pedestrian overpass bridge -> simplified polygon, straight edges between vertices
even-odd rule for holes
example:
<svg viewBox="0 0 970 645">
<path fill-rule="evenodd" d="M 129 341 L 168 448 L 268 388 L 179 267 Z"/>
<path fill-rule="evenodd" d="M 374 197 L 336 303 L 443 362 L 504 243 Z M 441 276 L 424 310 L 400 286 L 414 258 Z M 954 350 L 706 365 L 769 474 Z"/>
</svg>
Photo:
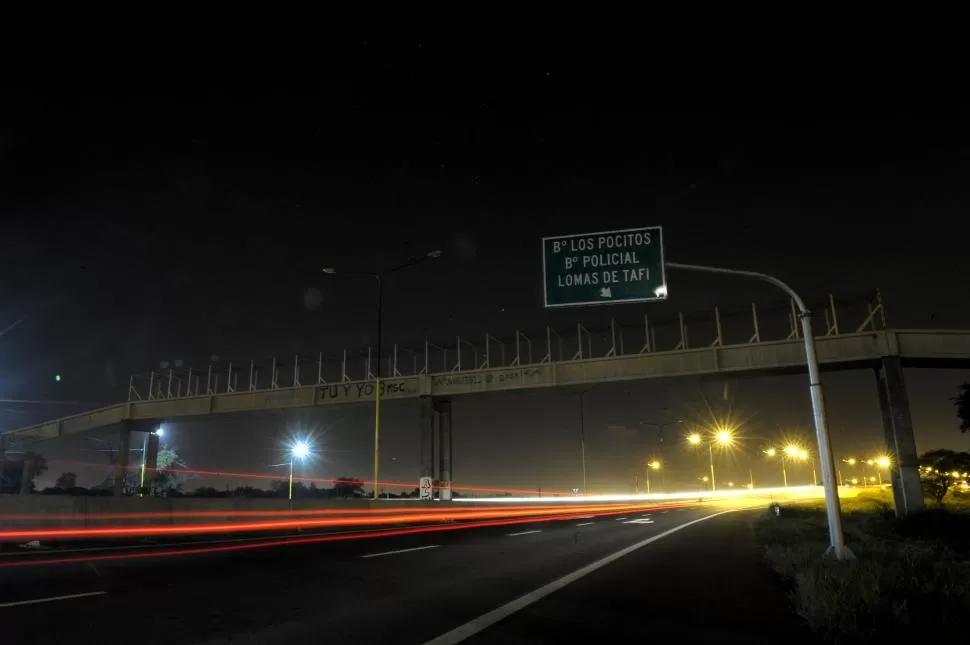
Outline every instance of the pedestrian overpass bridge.
<svg viewBox="0 0 970 645">
<path fill-rule="evenodd" d="M 500 366 L 392 376 L 380 381 L 381 400 L 391 401 L 422 398 L 441 400 L 463 395 L 557 387 L 588 386 L 599 384 L 687 376 L 705 376 L 731 378 L 795 372 L 805 369 L 803 340 L 795 336 L 786 339 L 727 345 L 716 342 L 708 347 L 651 352 L 649 345 L 635 355 L 612 351 L 605 356 L 554 361 L 549 353 L 541 362 Z M 345 377 L 338 382 L 280 386 L 273 379 L 269 387 L 238 390 L 229 385 L 221 392 L 212 390 L 211 384 L 199 395 L 189 387 L 174 394 L 159 387 L 144 398 L 134 395 L 129 401 L 9 431 L 1 435 L 6 447 L 81 433 L 127 422 L 163 422 L 181 418 L 367 402 L 374 400 L 376 379 L 350 380 Z M 816 337 L 818 359 L 823 370 L 837 370 L 864 368 L 883 369 L 887 359 L 899 366 L 970 368 L 970 330 L 875 329 L 848 333 L 838 333 Z"/>
</svg>

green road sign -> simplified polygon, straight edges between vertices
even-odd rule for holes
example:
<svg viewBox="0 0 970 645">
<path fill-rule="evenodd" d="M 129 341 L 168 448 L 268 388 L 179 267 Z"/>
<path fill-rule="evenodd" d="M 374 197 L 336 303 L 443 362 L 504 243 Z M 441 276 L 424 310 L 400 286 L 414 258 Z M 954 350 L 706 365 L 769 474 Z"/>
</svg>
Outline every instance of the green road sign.
<svg viewBox="0 0 970 645">
<path fill-rule="evenodd" d="M 544 303 L 546 308 L 655 301 L 666 299 L 667 291 L 664 269 L 661 226 L 548 237 L 542 239 L 544 296 Z"/>
</svg>

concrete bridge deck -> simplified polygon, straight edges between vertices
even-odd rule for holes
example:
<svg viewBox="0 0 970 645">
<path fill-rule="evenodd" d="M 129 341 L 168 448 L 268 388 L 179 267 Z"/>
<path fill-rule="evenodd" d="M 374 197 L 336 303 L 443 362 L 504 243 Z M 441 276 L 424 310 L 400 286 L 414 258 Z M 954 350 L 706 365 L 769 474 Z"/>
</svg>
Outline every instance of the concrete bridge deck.
<svg viewBox="0 0 970 645">
<path fill-rule="evenodd" d="M 690 376 L 741 377 L 793 372 L 804 369 L 805 359 L 802 339 L 791 339 L 680 350 L 649 352 L 594 358 L 393 377 L 381 380 L 382 398 L 389 401 L 426 397 L 445 398 L 470 394 Z M 0 436 L 8 446 L 90 431 L 128 421 L 163 421 L 177 418 L 367 402 L 374 400 L 374 379 L 335 383 L 130 401 L 14 430 Z M 834 370 L 877 366 L 885 357 L 898 357 L 903 366 L 942 367 L 970 367 L 970 330 L 901 330 L 887 329 L 816 337 L 818 357 L 823 369 Z"/>
</svg>

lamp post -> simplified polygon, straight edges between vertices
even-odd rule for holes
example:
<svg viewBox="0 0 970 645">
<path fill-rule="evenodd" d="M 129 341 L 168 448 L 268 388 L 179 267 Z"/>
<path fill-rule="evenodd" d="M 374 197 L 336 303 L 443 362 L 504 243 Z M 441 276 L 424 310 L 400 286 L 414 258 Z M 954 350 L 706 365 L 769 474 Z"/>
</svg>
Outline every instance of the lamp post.
<svg viewBox="0 0 970 645">
<path fill-rule="evenodd" d="M 780 450 L 770 447 L 764 450 L 764 454 L 770 458 L 780 457 L 784 487 L 788 487 L 786 464 L 786 460 L 808 460 L 808 453 L 796 444 L 789 444 Z M 813 466 L 813 481 L 816 476 Z"/>
<path fill-rule="evenodd" d="M 677 419 L 672 421 L 659 423 L 640 421 L 640 425 L 645 426 L 653 427 L 658 429 L 659 447 L 659 454 L 660 462 L 663 463 L 664 459 L 664 438 L 663 431 L 665 427 L 670 426 L 683 424 L 683 419 Z M 663 475 L 661 475 L 661 492 L 665 492 L 665 484 Z"/>
<path fill-rule="evenodd" d="M 873 468 L 876 472 L 878 479 L 879 486 L 882 487 L 882 474 L 881 470 L 890 468 L 891 460 L 888 456 L 880 456 L 873 459 L 867 460 L 866 464 Z"/>
<path fill-rule="evenodd" d="M 711 436 L 706 439 L 707 446 L 709 450 L 710 469 L 711 477 L 711 491 L 716 493 L 716 485 L 713 452 L 713 445 L 716 443 L 721 446 L 727 446 L 733 444 L 734 438 L 733 433 L 725 428 L 717 431 Z M 692 445 L 699 445 L 705 441 L 700 434 L 695 432 L 687 436 L 688 442 Z"/>
<path fill-rule="evenodd" d="M 813 478 L 813 486 L 817 486 L 817 474 L 814 457 L 810 456 L 807 450 L 800 450 L 798 454 L 798 459 L 805 461 L 811 461 L 812 470 Z"/>
<path fill-rule="evenodd" d="M 587 482 L 587 475 L 585 453 L 585 438 L 584 397 L 591 390 L 587 389 L 582 391 L 579 396 L 580 400 L 580 428 L 581 450 L 581 463 L 583 487 L 583 496 L 588 495 Z"/>
<path fill-rule="evenodd" d="M 788 485 L 787 478 L 787 473 L 785 465 L 785 458 L 784 453 L 781 453 L 781 465 L 783 477 L 783 484 L 786 489 Z M 772 458 L 779 455 L 779 453 L 774 447 L 764 450 L 764 452 L 768 457 Z"/>
<path fill-rule="evenodd" d="M 428 259 L 440 257 L 442 251 L 434 250 L 423 256 L 413 257 L 401 264 L 380 272 L 356 271 L 339 272 L 333 267 L 322 268 L 323 273 L 328 274 L 361 275 L 375 278 L 377 282 L 377 307 L 376 311 L 377 319 L 376 323 L 377 333 L 377 360 L 375 376 L 374 399 L 375 404 L 374 421 L 374 450 L 373 499 L 379 499 L 379 489 L 378 485 L 379 475 L 380 419 L 381 386 L 382 366 L 381 358 L 382 352 L 383 317 L 383 281 L 386 276 L 397 271 L 422 263 Z"/>
<path fill-rule="evenodd" d="M 859 464 L 859 460 L 853 457 L 841 460 L 850 466 L 854 467 Z M 863 474 L 863 487 L 867 487 L 867 479 L 865 476 L 865 470 L 866 469 L 862 468 Z M 854 480 L 852 483 L 856 483 Z"/>
<path fill-rule="evenodd" d="M 792 300 L 797 307 L 801 327 L 813 414 L 823 479 L 830 543 L 828 552 L 837 559 L 854 559 L 853 555 L 845 544 L 838 491 L 835 479 L 835 464 L 831 447 L 814 337 L 811 321 L 811 313 L 799 295 L 785 283 L 773 276 L 764 273 L 715 267 L 667 262 L 665 266 L 669 268 L 751 278 L 770 283 L 785 292 Z"/>
<path fill-rule="evenodd" d="M 290 451 L 289 470 L 289 500 L 292 501 L 293 495 L 294 460 L 297 459 L 302 460 L 308 456 L 310 451 L 309 446 L 305 441 L 301 441 L 294 444 Z"/>
<path fill-rule="evenodd" d="M 651 487 L 650 470 L 661 471 L 662 463 L 658 460 L 653 460 L 647 463 L 646 476 L 647 494 L 651 494 Z M 662 490 L 663 488 L 663 479 L 662 481 Z M 660 477 L 663 477 L 662 473 Z"/>
</svg>

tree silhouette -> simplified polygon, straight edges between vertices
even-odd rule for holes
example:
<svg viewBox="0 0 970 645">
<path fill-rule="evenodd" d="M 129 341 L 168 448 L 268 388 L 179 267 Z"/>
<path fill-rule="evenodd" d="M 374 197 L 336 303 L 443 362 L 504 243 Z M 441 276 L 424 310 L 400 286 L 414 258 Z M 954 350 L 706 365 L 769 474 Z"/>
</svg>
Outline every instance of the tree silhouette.
<svg viewBox="0 0 970 645">
<path fill-rule="evenodd" d="M 951 399 L 957 409 L 957 415 L 960 420 L 960 428 L 961 432 L 965 432 L 970 431 L 970 383 L 965 382 L 960 387 L 960 393 Z"/>
<path fill-rule="evenodd" d="M 60 489 L 74 489 L 77 485 L 77 475 L 72 472 L 64 472 L 56 479 L 55 488 Z"/>
<path fill-rule="evenodd" d="M 965 473 L 970 472 L 970 453 L 964 452 L 958 452 L 946 449 L 936 449 L 924 453 L 919 459 L 921 482 L 924 492 L 940 505 L 953 483 L 966 477 Z"/>
</svg>

